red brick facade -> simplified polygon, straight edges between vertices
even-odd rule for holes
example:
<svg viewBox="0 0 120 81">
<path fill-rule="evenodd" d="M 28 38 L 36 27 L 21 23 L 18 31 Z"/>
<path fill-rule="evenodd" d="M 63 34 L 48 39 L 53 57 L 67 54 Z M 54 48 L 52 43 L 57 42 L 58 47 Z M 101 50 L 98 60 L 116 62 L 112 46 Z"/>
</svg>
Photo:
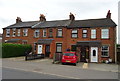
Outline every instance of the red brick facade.
<svg viewBox="0 0 120 81">
<path fill-rule="evenodd" d="M 3 28 L 3 42 L 5 42 L 5 40 L 16 39 L 20 39 L 22 40 L 16 43 L 25 44 L 31 44 L 33 48 L 33 50 L 32 51 L 37 54 L 39 50 L 38 49 L 38 45 L 42 45 L 42 53 L 45 54 L 47 53 L 45 52 L 47 48 L 45 47 L 48 45 L 50 46 L 50 54 L 48 56 L 51 58 L 53 58 L 53 56 L 56 52 L 57 48 L 56 44 L 59 43 L 63 44 L 62 45 L 62 51 L 60 52 L 64 53 L 69 46 L 71 50 L 72 49 L 71 45 L 76 45 L 76 51 L 79 57 L 79 61 L 81 61 L 82 58 L 81 54 L 84 49 L 82 51 L 81 48 L 82 48 L 81 45 L 77 45 L 77 42 L 84 41 L 100 41 L 100 46 L 88 46 L 90 45 L 86 46 L 88 47 L 84 46 L 85 48 L 85 53 L 89 54 L 88 55 L 89 62 L 91 62 L 91 57 L 92 59 L 91 55 L 92 51 L 91 53 L 91 47 L 97 47 L 98 49 L 98 61 L 96 62 L 102 62 L 102 60 L 105 60 L 112 59 L 112 62 L 115 62 L 115 52 L 116 36 L 116 27 L 109 26 L 108 28 L 108 26 L 104 27 L 98 27 L 100 26 L 94 27 L 76 27 L 68 28 L 64 26 L 60 26 L 62 27 L 50 27 L 42 28 L 22 27 L 16 28 L 16 30 L 14 31 L 16 31 L 15 35 L 17 35 L 14 37 L 12 37 L 13 32 L 12 28 L 9 28 L 10 30 L 10 37 L 6 37 L 6 30 L 7 28 Z M 109 53 L 107 57 L 102 57 L 102 48 L 100 48 L 104 45 L 107 45 L 109 48 L 108 53 Z M 109 30 L 108 34 L 109 32 L 109 37 L 106 39 L 102 39 L 101 37 L 102 31 L 101 33 L 102 29 L 107 29 Z M 39 44 L 38 41 L 40 39 L 52 39 L 52 42 L 50 44 Z M 91 29 L 96 29 L 96 37 L 95 39 L 91 39 Z M 77 29 L 77 36 L 76 38 L 72 38 L 72 31 L 73 29 Z M 62 37 L 57 37 L 57 33 L 59 28 L 62 29 Z M 27 36 L 23 36 L 23 29 L 28 29 L 28 34 Z M 39 31 L 39 37 L 35 37 L 34 34 L 34 33 L 37 28 Z M 87 31 L 87 37 L 85 38 L 83 38 L 83 30 L 86 29 Z M 46 29 L 46 37 L 43 37 L 43 29 Z M 50 31 L 49 33 L 49 29 L 52 29 L 52 33 L 53 37 L 49 37 Z M 18 36 L 17 37 L 18 32 L 18 29 L 20 29 L 20 36 Z M 85 58 L 86 60 L 86 56 L 85 54 Z"/>
</svg>

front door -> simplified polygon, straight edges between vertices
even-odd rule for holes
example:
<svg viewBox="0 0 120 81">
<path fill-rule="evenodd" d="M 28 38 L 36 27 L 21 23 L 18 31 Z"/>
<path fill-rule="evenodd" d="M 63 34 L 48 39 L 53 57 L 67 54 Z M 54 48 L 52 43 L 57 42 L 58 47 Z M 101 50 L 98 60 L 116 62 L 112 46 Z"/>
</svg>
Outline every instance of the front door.
<svg viewBox="0 0 120 81">
<path fill-rule="evenodd" d="M 98 47 L 91 47 L 91 62 L 98 62 Z"/>
<path fill-rule="evenodd" d="M 80 60 L 82 62 L 86 62 L 86 47 L 81 47 Z"/>
<path fill-rule="evenodd" d="M 50 53 L 50 45 L 46 45 L 45 52 L 45 56 L 48 57 L 49 57 Z"/>
<path fill-rule="evenodd" d="M 42 54 L 42 45 L 38 45 L 38 54 Z"/>
</svg>

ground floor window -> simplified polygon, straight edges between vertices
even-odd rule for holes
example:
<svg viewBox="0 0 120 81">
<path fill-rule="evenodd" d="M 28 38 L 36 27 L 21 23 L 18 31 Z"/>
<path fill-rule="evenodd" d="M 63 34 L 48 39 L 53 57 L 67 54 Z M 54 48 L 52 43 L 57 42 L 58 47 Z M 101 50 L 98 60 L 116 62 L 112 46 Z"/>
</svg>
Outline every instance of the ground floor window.
<svg viewBox="0 0 120 81">
<path fill-rule="evenodd" d="M 56 52 L 62 52 L 62 43 L 56 43 Z"/>
<path fill-rule="evenodd" d="M 27 40 L 22 40 L 22 44 L 27 44 Z"/>
<path fill-rule="evenodd" d="M 71 45 L 71 51 L 76 51 L 76 45 Z"/>
<path fill-rule="evenodd" d="M 103 46 L 102 47 L 102 57 L 108 57 L 109 55 L 109 46 L 105 46 L 107 45 Z"/>
</svg>

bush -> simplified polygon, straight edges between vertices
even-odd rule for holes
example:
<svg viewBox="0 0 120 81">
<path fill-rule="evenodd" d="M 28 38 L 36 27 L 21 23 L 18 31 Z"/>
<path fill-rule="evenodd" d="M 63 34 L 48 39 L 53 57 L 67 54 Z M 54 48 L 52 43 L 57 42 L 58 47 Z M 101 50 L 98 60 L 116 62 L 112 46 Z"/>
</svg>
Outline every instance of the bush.
<svg viewBox="0 0 120 81">
<path fill-rule="evenodd" d="M 2 46 L 2 57 L 5 58 L 12 57 L 25 56 L 25 52 L 31 51 L 32 48 L 31 45 L 25 45 L 19 44 L 15 44 L 3 43 Z"/>
</svg>

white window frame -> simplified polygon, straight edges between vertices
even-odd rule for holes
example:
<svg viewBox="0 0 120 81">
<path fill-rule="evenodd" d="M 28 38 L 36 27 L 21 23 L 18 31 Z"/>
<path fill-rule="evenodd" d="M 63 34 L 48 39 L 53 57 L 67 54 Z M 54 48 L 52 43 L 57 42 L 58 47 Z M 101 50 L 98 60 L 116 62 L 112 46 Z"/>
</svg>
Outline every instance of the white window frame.
<svg viewBox="0 0 120 81">
<path fill-rule="evenodd" d="M 73 29 L 72 32 L 72 38 L 77 38 L 78 36 L 78 30 L 77 29 Z"/>
<path fill-rule="evenodd" d="M 22 29 L 18 29 L 18 35 L 16 36 L 20 36 L 21 30 Z"/>
<path fill-rule="evenodd" d="M 12 30 L 13 34 L 12 32 L 12 37 L 15 37 L 16 35 L 16 28 L 13 28 Z"/>
<path fill-rule="evenodd" d="M 23 29 L 23 36 L 28 36 L 28 29 Z"/>
<path fill-rule="evenodd" d="M 34 31 L 34 37 L 37 38 L 38 38 L 40 33 L 39 29 L 38 29 Z"/>
<path fill-rule="evenodd" d="M 6 43 L 8 40 L 3 41 Z"/>
<path fill-rule="evenodd" d="M 12 31 L 12 37 L 15 37 L 16 35 L 16 28 L 13 28 Z"/>
<path fill-rule="evenodd" d="M 45 29 L 43 29 L 43 37 L 47 37 L 47 30 Z"/>
<path fill-rule="evenodd" d="M 56 52 L 58 53 L 62 52 L 62 43 L 56 43 Z"/>
<path fill-rule="evenodd" d="M 51 29 L 53 28 L 49 29 L 49 37 L 53 37 L 53 29 Z"/>
<path fill-rule="evenodd" d="M 109 57 L 109 46 L 107 45 L 103 45 L 101 48 L 101 56 L 104 57 Z M 103 50 L 103 48 L 102 50 L 103 46 L 107 46 L 108 48 L 108 50 Z M 103 55 L 103 52 L 108 52 L 108 55 Z"/>
<path fill-rule="evenodd" d="M 6 37 L 10 37 L 10 29 L 6 29 Z"/>
<path fill-rule="evenodd" d="M 96 39 L 96 29 L 91 29 L 91 39 Z"/>
<path fill-rule="evenodd" d="M 87 38 L 88 29 L 87 31 L 87 29 L 83 29 L 82 32 L 82 36 L 83 38 Z"/>
<path fill-rule="evenodd" d="M 58 28 L 57 31 L 57 37 L 62 37 L 63 30 L 61 29 L 63 28 Z"/>
<path fill-rule="evenodd" d="M 101 38 L 104 39 L 109 39 L 109 29 L 101 29 Z"/>
</svg>

